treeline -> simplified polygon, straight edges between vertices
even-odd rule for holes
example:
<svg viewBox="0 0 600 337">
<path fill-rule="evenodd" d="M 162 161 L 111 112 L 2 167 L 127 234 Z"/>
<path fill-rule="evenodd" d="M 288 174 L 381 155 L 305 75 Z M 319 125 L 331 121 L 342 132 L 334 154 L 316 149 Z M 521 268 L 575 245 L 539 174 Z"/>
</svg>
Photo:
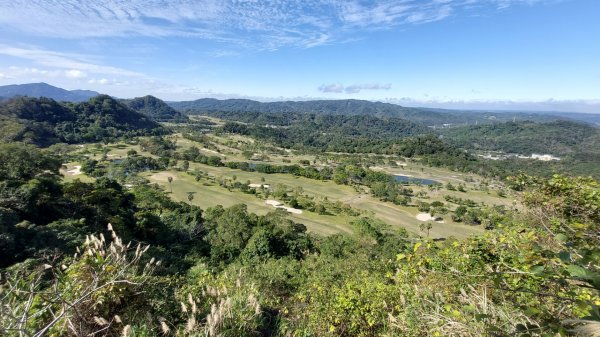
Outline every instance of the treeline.
<svg viewBox="0 0 600 337">
<path fill-rule="evenodd" d="M 424 125 L 430 126 L 435 125 L 441 126 L 448 123 L 456 125 L 462 124 L 491 123 L 499 121 L 508 121 L 513 119 L 524 120 L 546 121 L 555 120 L 561 117 L 533 113 L 519 112 L 506 113 L 500 112 L 470 111 L 464 111 L 424 108 L 405 107 L 394 104 L 361 100 L 324 100 L 302 101 L 261 102 L 244 99 L 234 99 L 220 100 L 209 98 L 194 101 L 174 102 L 169 103 L 174 108 L 192 115 L 211 115 L 219 118 L 241 120 L 246 114 L 261 118 L 267 115 L 274 118 L 295 114 L 338 115 L 353 115 L 402 118 Z M 272 124 L 265 118 L 266 124 Z"/>
</svg>

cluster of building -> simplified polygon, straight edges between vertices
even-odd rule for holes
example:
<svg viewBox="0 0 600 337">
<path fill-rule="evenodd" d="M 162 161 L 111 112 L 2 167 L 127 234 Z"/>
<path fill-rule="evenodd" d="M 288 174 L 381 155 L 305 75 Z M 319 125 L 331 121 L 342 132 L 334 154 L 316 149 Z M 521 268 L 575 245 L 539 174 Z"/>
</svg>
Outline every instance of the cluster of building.
<svg viewBox="0 0 600 337">
<path fill-rule="evenodd" d="M 549 154 L 533 154 L 529 156 L 522 155 L 516 154 L 491 154 L 480 154 L 479 156 L 485 159 L 496 160 L 502 160 L 514 158 L 525 159 L 531 159 L 543 161 L 558 161 L 561 159 L 558 157 L 556 157 Z"/>
</svg>

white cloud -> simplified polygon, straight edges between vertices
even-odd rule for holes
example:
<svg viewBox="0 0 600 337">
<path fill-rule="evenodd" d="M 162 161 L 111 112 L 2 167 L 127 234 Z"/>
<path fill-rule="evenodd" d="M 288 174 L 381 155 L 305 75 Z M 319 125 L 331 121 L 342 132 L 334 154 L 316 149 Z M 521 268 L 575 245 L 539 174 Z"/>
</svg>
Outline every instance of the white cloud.
<svg viewBox="0 0 600 337">
<path fill-rule="evenodd" d="M 344 90 L 344 85 L 343 85 L 340 83 L 337 83 L 333 84 L 324 84 L 320 86 L 319 86 L 318 90 L 321 92 L 326 93 L 342 93 Z"/>
<path fill-rule="evenodd" d="M 359 84 L 351 85 L 345 88 L 345 92 L 348 93 L 358 93 L 362 90 L 387 90 L 391 89 L 391 84 L 389 83 L 381 84 L 377 83 L 374 83 L 370 84 Z"/>
<path fill-rule="evenodd" d="M 65 71 L 65 73 L 66 77 L 74 79 L 83 78 L 87 77 L 87 74 L 80 70 L 73 69 Z"/>
<path fill-rule="evenodd" d="M 356 84 L 345 86 L 339 82 L 334 84 L 324 84 L 318 87 L 318 91 L 325 93 L 340 93 L 353 94 L 361 92 L 363 90 L 387 90 L 391 89 L 391 83 L 378 83 L 360 84 Z"/>
<path fill-rule="evenodd" d="M 93 84 L 91 85 L 97 84 L 105 86 L 107 85 L 116 86 L 123 86 L 131 84 L 131 82 L 130 81 L 114 79 L 115 78 L 109 79 L 105 78 L 102 78 L 98 79 L 91 79 L 86 82 L 89 84 Z"/>
<path fill-rule="evenodd" d="M 177 36 L 194 37 L 213 40 L 260 49 L 276 49 L 282 46 L 296 46 L 308 48 L 356 37 L 357 30 L 379 30 L 407 24 L 417 24 L 441 20 L 462 11 L 497 10 L 516 5 L 532 5 L 543 0 L 376 0 L 368 2 L 357 0 L 315 0 L 293 1 L 275 0 L 253 1 L 223 0 L 108 0 L 104 1 L 88 0 L 14 0 L 0 2 L 0 28 L 10 28 L 44 36 L 72 38 L 131 36 L 150 36 L 154 37 Z"/>
</svg>

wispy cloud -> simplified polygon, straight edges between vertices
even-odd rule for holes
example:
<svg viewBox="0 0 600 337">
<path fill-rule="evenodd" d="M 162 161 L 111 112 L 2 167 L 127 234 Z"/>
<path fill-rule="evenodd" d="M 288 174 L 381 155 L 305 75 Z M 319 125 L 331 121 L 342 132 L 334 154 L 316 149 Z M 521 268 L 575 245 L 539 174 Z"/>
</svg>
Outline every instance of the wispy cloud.
<svg viewBox="0 0 600 337">
<path fill-rule="evenodd" d="M 318 91 L 325 93 L 342 93 L 344 90 L 344 85 L 340 83 L 335 83 L 333 84 L 324 84 L 318 87 Z"/>
<path fill-rule="evenodd" d="M 15 59 L 17 65 L 25 60 L 29 66 L 19 66 L 13 65 L 0 68 L 0 82 L 15 83 L 23 83 L 43 81 L 65 86 L 79 88 L 90 85 L 93 89 L 105 91 L 110 87 L 119 88 L 119 94 L 126 94 L 141 90 L 150 90 L 167 84 L 145 74 L 122 68 L 105 65 L 100 61 L 88 55 L 52 51 L 28 45 L 22 46 L 12 46 L 0 44 L 0 56 L 7 56 Z"/>
<path fill-rule="evenodd" d="M 324 84 L 318 87 L 318 91 L 325 93 L 340 93 L 353 94 L 361 92 L 363 90 L 387 90 L 391 89 L 391 83 L 376 83 L 360 84 L 356 84 L 345 86 L 340 83 L 335 83 L 333 84 Z"/>
<path fill-rule="evenodd" d="M 144 76 L 143 74 L 116 67 L 101 65 L 89 60 L 83 55 L 58 52 L 38 48 L 33 46 L 21 47 L 17 47 L 0 44 L 0 55 L 10 56 L 35 62 L 38 65 L 55 68 L 68 69 L 72 77 L 84 77 L 85 72 L 93 73 L 108 74 L 124 76 Z"/>
<path fill-rule="evenodd" d="M 109 37 L 122 36 L 150 36 L 154 37 L 177 36 L 194 37 L 261 49 L 275 49 L 285 46 L 292 46 L 308 48 L 344 40 L 355 36 L 358 30 L 380 30 L 408 24 L 420 24 L 440 20 L 465 11 L 493 11 L 516 5 L 531 5 L 545 0 L 375 0 L 368 3 L 360 0 L 313 0 L 295 1 L 275 0 L 253 1 L 219 0 L 108 0 L 104 1 L 88 0 L 13 0 L 0 2 L 0 28 L 17 29 L 26 33 L 63 38 Z"/>
</svg>

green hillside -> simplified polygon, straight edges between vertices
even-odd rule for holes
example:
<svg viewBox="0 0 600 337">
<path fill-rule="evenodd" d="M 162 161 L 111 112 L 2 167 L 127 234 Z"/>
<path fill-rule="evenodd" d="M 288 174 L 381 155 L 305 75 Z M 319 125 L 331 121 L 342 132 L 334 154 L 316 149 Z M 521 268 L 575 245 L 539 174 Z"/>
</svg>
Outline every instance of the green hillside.
<svg viewBox="0 0 600 337">
<path fill-rule="evenodd" d="M 170 106 L 163 101 L 151 95 L 146 96 L 133 98 L 134 99 L 121 100 L 121 102 L 130 108 L 157 121 L 181 121 L 179 122 L 187 121 L 187 117 Z"/>
<path fill-rule="evenodd" d="M 558 121 L 547 123 L 526 122 L 511 122 L 488 125 L 469 126 L 446 129 L 441 132 L 449 141 L 461 147 L 474 150 L 501 151 L 508 153 L 528 154 L 535 153 L 547 153 L 559 156 L 583 153 L 600 153 L 600 147 L 597 143 L 600 139 L 600 129 L 585 124 L 568 121 Z"/>
<path fill-rule="evenodd" d="M 160 125 L 141 114 L 131 109 L 107 95 L 102 95 L 91 98 L 88 102 L 76 103 L 60 103 L 48 98 L 16 97 L 0 104 L 0 128 L 3 142 L 18 141 L 35 144 L 41 146 L 47 146 L 58 142 L 73 143 L 101 141 L 113 139 L 124 136 L 131 136 L 163 132 Z"/>
</svg>

